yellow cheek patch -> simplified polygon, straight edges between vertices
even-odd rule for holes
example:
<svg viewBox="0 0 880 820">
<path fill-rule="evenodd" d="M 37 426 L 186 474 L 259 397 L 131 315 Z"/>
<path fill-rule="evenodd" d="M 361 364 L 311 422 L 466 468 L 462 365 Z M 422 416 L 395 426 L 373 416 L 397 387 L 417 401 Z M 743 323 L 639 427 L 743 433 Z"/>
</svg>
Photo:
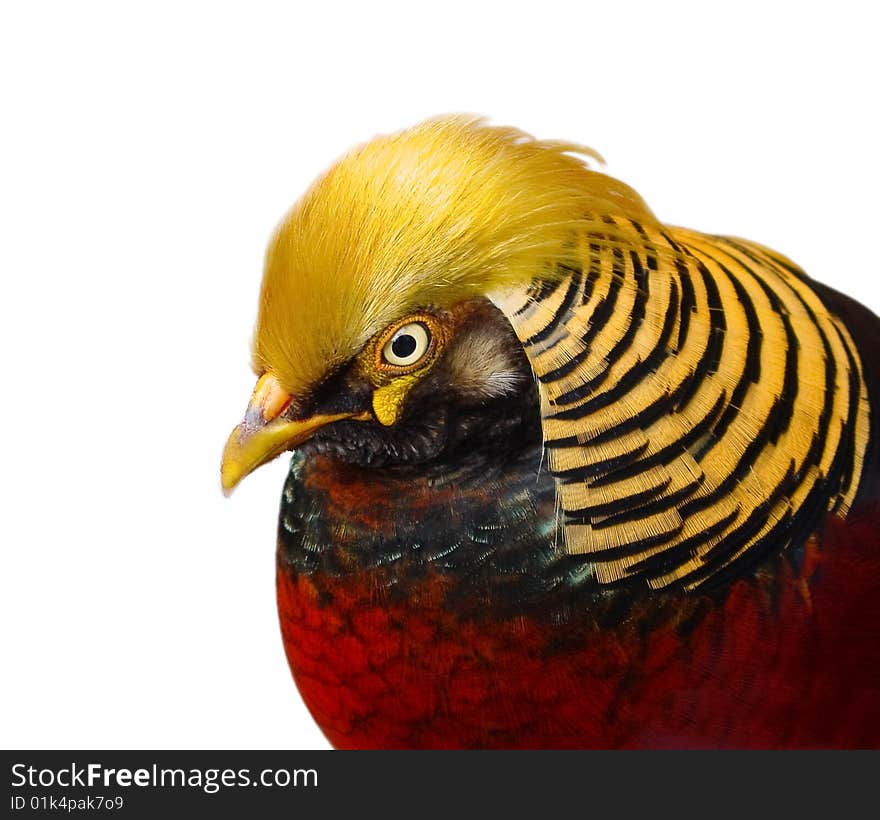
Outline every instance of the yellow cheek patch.
<svg viewBox="0 0 880 820">
<path fill-rule="evenodd" d="M 372 401 L 374 413 L 378 421 L 385 426 L 391 426 L 397 421 L 401 413 L 405 399 L 409 391 L 418 381 L 421 374 L 413 374 L 395 379 L 388 384 L 378 388 L 374 391 Z"/>
</svg>

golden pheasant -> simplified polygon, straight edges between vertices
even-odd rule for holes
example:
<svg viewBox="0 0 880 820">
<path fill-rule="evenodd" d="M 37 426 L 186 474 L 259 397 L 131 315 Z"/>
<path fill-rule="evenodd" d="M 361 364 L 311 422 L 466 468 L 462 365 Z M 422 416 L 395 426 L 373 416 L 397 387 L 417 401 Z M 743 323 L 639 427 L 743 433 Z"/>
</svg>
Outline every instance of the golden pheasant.
<svg viewBox="0 0 880 820">
<path fill-rule="evenodd" d="M 782 255 L 753 242 L 662 225 L 631 187 L 590 168 L 593 152 L 462 117 L 436 119 L 356 148 L 322 175 L 282 222 L 268 250 L 253 349 L 257 388 L 223 455 L 222 484 L 228 492 L 245 474 L 288 449 L 294 452 L 282 499 L 277 552 L 277 592 L 282 634 L 293 676 L 315 720 L 336 747 L 865 747 L 880 743 L 880 322 L 868 309 L 812 279 Z"/>
</svg>

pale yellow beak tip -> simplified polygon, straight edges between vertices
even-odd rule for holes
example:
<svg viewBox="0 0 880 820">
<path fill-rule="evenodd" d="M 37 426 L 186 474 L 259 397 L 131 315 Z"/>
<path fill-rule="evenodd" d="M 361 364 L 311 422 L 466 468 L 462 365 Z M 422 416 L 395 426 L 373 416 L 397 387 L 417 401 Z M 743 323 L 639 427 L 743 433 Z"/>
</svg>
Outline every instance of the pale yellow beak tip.
<svg viewBox="0 0 880 820">
<path fill-rule="evenodd" d="M 233 469 L 232 465 L 228 465 L 224 463 L 221 468 L 221 486 L 223 494 L 227 498 L 231 496 L 232 492 L 241 480 L 241 475 L 240 470 Z"/>
<path fill-rule="evenodd" d="M 224 496 L 229 497 L 244 475 L 240 459 L 236 458 L 230 451 L 230 444 L 237 431 L 237 427 L 225 448 L 221 462 L 220 477 L 221 486 Z"/>
</svg>

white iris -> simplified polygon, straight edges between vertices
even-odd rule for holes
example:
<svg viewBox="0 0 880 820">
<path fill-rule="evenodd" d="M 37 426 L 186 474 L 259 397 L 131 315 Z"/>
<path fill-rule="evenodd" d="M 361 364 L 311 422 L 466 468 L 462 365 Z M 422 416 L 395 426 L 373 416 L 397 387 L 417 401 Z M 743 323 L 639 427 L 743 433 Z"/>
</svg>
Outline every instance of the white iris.
<svg viewBox="0 0 880 820">
<path fill-rule="evenodd" d="M 383 357 L 387 363 L 400 367 L 410 366 L 418 362 L 426 353 L 430 344 L 430 336 L 427 327 L 421 323 L 416 322 L 405 325 L 398 329 L 391 339 L 387 342 L 383 349 Z"/>
</svg>

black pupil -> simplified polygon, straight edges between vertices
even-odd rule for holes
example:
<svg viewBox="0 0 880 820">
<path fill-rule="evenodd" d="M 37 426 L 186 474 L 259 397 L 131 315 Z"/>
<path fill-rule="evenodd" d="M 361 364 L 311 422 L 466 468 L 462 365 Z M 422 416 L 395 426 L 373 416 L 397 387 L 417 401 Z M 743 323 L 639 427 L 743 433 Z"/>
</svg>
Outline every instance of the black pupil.
<svg viewBox="0 0 880 820">
<path fill-rule="evenodd" d="M 405 359 L 412 355 L 416 349 L 417 345 L 416 339 L 411 334 L 402 334 L 397 336 L 393 339 L 391 347 L 394 354 L 397 358 Z"/>
</svg>

